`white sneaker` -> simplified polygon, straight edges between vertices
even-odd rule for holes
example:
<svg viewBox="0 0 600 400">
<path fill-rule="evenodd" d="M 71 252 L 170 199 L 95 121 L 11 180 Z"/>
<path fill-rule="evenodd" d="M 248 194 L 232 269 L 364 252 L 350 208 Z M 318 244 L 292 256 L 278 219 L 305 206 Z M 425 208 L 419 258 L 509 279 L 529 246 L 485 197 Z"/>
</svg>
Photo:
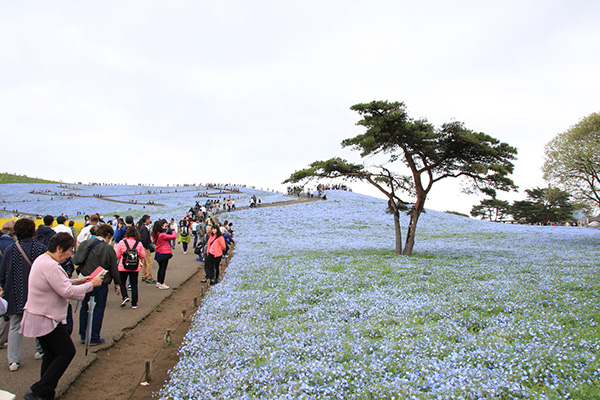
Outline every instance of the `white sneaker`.
<svg viewBox="0 0 600 400">
<path fill-rule="evenodd" d="M 156 285 L 157 288 L 162 289 L 169 289 L 169 286 L 165 285 L 167 284 L 162 284 L 158 283 Z"/>
<path fill-rule="evenodd" d="M 44 354 L 39 352 L 36 352 L 34 356 L 35 359 L 38 360 L 42 359 Z"/>
<path fill-rule="evenodd" d="M 12 372 L 17 371 L 19 369 L 20 365 L 19 363 L 11 363 L 9 366 L 9 370 Z"/>
</svg>

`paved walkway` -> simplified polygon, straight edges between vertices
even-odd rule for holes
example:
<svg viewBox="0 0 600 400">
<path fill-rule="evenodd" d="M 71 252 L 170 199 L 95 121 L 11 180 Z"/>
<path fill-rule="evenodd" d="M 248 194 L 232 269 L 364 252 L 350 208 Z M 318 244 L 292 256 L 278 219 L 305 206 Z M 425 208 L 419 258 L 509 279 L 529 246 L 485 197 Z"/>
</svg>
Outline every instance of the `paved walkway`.
<svg viewBox="0 0 600 400">
<path fill-rule="evenodd" d="M 107 342 L 97 347 L 91 347 L 87 357 L 85 354 L 85 345 L 79 344 L 78 325 L 79 311 L 74 313 L 75 324 L 72 338 L 77 350 L 77 354 L 62 378 L 57 389 L 57 395 L 64 392 L 80 373 L 96 359 L 96 350 L 110 346 L 123 335 L 123 331 L 136 325 L 149 314 L 166 298 L 172 293 L 173 289 L 178 287 L 196 273 L 203 264 L 196 261 L 197 256 L 190 247 L 187 254 L 183 255 L 181 245 L 177 245 L 173 257 L 169 263 L 165 283 L 172 288 L 168 290 L 160 290 L 153 285 L 144 283 L 140 281 L 138 309 L 133 309 L 129 306 L 120 309 L 121 297 L 114 292 L 114 285 L 112 284 L 108 299 L 101 335 Z M 30 386 L 39 379 L 41 360 L 34 360 L 35 348 L 35 339 L 25 338 L 24 342 L 23 357 L 19 370 L 11 373 L 8 368 L 7 352 L 6 348 L 0 348 L 0 389 L 8 391 L 16 395 L 16 399 L 21 399 Z M 154 260 L 154 278 L 159 267 Z"/>
</svg>

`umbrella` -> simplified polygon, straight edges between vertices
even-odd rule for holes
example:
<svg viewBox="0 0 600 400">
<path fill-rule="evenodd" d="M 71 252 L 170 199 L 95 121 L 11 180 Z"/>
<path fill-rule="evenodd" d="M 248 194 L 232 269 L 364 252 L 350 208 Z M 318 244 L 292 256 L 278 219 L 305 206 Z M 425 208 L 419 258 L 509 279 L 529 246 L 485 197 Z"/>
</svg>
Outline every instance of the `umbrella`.
<svg viewBox="0 0 600 400">
<path fill-rule="evenodd" d="M 93 314 L 96 303 L 95 300 L 95 296 L 91 295 L 90 298 L 88 306 L 88 310 L 87 323 L 85 337 L 85 354 L 87 357 L 89 345 L 91 339 Z"/>
</svg>

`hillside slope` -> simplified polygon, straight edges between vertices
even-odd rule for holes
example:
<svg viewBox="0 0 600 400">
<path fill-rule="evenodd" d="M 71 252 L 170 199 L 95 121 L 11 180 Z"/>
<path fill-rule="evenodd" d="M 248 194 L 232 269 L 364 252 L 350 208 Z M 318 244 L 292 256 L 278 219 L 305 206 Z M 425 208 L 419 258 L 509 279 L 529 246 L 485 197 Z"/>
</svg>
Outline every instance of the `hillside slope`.
<svg viewBox="0 0 600 400">
<path fill-rule="evenodd" d="M 48 180 L 37 178 L 32 178 L 25 175 L 20 175 L 5 173 L 0 173 L 0 184 L 15 183 L 59 183 L 61 182 Z"/>
<path fill-rule="evenodd" d="M 392 216 L 385 213 L 385 201 L 348 192 L 327 192 L 329 201 L 243 211 L 222 215 L 236 226 L 236 250 L 223 281 L 210 291 L 180 349 L 180 361 L 171 373 L 171 380 L 160 393 L 160 399 L 190 398 L 420 398 L 427 399 L 450 398 L 592 398 L 600 395 L 600 340 L 597 333 L 600 316 L 599 283 L 600 265 L 592 260 L 599 259 L 598 230 L 570 227 L 537 227 L 496 224 L 428 210 L 419 223 L 414 257 L 394 256 Z"/>
</svg>

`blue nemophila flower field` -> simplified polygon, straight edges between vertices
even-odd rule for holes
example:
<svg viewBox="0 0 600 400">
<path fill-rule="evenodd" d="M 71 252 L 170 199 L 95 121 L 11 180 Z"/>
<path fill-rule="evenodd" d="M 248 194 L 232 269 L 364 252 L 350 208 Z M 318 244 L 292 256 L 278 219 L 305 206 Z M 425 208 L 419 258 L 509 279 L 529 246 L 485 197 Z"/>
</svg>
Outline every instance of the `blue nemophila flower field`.
<svg viewBox="0 0 600 400">
<path fill-rule="evenodd" d="M 367 399 L 371 398 L 422 399 L 533 399 L 588 398 L 600 395 L 600 305 L 598 301 L 600 269 L 600 232 L 589 228 L 516 226 L 485 222 L 428 210 L 420 220 L 414 257 L 394 256 L 392 216 L 385 213 L 385 201 L 351 193 L 330 191 L 328 201 L 244 211 L 223 215 L 236 225 L 237 247 L 224 279 L 208 293 L 180 349 L 180 361 L 171 372 L 168 384 L 157 395 L 162 399 Z"/>
<path fill-rule="evenodd" d="M 232 198 L 236 201 L 238 207 L 247 206 L 252 195 L 260 196 L 263 203 L 269 203 L 290 199 L 279 193 L 240 187 L 240 193 L 227 192 L 220 195 L 221 189 L 211 189 L 201 186 L 160 187 L 135 185 L 80 185 L 34 184 L 25 183 L 21 184 L 5 184 L 0 186 L 0 213 L 7 215 L 25 213 L 44 215 L 48 214 L 56 216 L 66 214 L 72 218 L 83 219 L 84 214 L 98 213 L 110 219 L 114 214 L 134 216 L 136 219 L 147 213 L 154 219 L 174 217 L 178 219 L 184 216 L 197 200 L 202 205 L 208 200 L 222 200 Z M 196 197 L 199 193 L 209 197 Z M 95 197 L 100 194 L 102 198 Z"/>
</svg>

